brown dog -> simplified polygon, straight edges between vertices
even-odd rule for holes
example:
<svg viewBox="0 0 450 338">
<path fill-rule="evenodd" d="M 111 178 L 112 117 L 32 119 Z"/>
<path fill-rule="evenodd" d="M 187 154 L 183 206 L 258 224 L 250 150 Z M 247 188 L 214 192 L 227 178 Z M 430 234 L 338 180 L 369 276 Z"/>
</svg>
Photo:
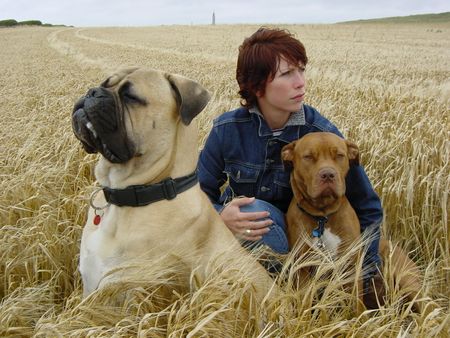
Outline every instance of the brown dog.
<svg viewBox="0 0 450 338">
<path fill-rule="evenodd" d="M 286 214 L 288 238 L 290 249 L 297 246 L 300 257 L 308 252 L 311 243 L 325 249 L 333 255 L 338 256 L 346 252 L 361 237 L 359 221 L 356 214 L 345 195 L 345 178 L 351 163 L 357 164 L 359 160 L 359 151 L 356 145 L 331 133 L 320 132 L 308 134 L 300 139 L 285 146 L 282 150 L 282 160 L 293 166 L 291 181 L 294 197 Z M 420 274 L 417 267 L 400 248 L 396 247 L 391 253 L 389 241 L 381 239 L 379 249 L 382 260 L 386 262 L 390 259 L 396 282 L 411 301 L 419 293 L 421 288 Z M 301 281 L 305 281 L 311 277 L 309 269 L 300 269 L 297 277 Z M 376 287 L 376 296 L 382 304 L 384 295 L 383 283 L 379 283 Z M 358 296 L 362 305 L 362 281 L 359 277 L 358 286 Z M 377 304 L 376 300 L 365 299 L 366 303 L 371 303 L 370 308 Z M 359 254 L 355 254 L 353 258 L 356 264 Z M 305 238 L 311 239 L 308 243 Z"/>
</svg>

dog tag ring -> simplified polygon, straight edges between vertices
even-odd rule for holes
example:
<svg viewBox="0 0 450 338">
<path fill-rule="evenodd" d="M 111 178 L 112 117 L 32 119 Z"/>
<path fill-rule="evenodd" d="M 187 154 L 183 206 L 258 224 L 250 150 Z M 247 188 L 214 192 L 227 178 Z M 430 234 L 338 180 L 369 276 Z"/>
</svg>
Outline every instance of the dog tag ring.
<svg viewBox="0 0 450 338">
<path fill-rule="evenodd" d="M 90 205 L 94 210 L 95 215 L 93 220 L 93 224 L 95 225 L 99 225 L 104 212 L 102 211 L 105 209 L 109 206 L 109 202 L 105 205 L 100 207 L 95 206 L 93 202 L 97 193 L 101 191 L 102 189 L 103 188 L 99 188 L 92 193 L 90 199 Z"/>
</svg>

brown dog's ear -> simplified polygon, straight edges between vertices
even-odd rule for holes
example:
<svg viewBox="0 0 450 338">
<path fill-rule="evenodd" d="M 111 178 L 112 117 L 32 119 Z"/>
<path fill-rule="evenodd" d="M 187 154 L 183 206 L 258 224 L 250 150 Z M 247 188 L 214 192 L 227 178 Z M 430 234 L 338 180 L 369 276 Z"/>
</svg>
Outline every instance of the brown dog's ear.
<svg viewBox="0 0 450 338">
<path fill-rule="evenodd" d="M 186 125 L 189 125 L 194 117 L 202 111 L 210 100 L 210 95 L 207 90 L 203 88 L 200 84 L 184 77 L 177 75 L 167 74 L 167 78 L 175 93 L 175 97 L 177 101 L 182 122 Z"/>
<path fill-rule="evenodd" d="M 350 165 L 359 165 L 359 149 L 357 145 L 347 140 L 346 141 L 348 154 L 349 160 Z"/>
<path fill-rule="evenodd" d="M 281 151 L 281 157 L 285 171 L 291 170 L 293 168 L 294 150 L 295 145 L 296 141 L 294 141 L 284 146 Z"/>
</svg>

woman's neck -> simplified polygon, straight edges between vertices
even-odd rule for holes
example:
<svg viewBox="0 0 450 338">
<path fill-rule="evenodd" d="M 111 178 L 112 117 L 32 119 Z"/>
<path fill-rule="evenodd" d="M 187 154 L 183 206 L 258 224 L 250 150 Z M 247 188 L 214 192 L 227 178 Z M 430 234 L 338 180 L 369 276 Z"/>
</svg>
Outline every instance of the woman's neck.
<svg viewBox="0 0 450 338">
<path fill-rule="evenodd" d="M 274 114 L 265 114 L 261 112 L 264 117 L 265 120 L 271 130 L 275 130 L 280 129 L 284 127 L 288 121 L 291 115 L 291 114 L 282 113 Z"/>
</svg>

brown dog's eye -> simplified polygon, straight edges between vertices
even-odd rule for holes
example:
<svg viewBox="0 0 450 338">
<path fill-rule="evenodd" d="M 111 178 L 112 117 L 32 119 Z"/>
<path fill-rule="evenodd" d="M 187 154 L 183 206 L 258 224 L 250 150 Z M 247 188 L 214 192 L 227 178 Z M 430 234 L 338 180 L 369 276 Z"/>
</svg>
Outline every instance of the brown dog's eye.
<svg viewBox="0 0 450 338">
<path fill-rule="evenodd" d="M 303 159 L 305 160 L 309 160 L 307 161 L 312 160 L 313 160 L 313 156 L 309 154 L 305 155 L 303 155 Z"/>
<path fill-rule="evenodd" d="M 345 158 L 345 154 L 339 153 L 337 153 L 336 156 L 337 159 L 344 159 Z"/>
</svg>

